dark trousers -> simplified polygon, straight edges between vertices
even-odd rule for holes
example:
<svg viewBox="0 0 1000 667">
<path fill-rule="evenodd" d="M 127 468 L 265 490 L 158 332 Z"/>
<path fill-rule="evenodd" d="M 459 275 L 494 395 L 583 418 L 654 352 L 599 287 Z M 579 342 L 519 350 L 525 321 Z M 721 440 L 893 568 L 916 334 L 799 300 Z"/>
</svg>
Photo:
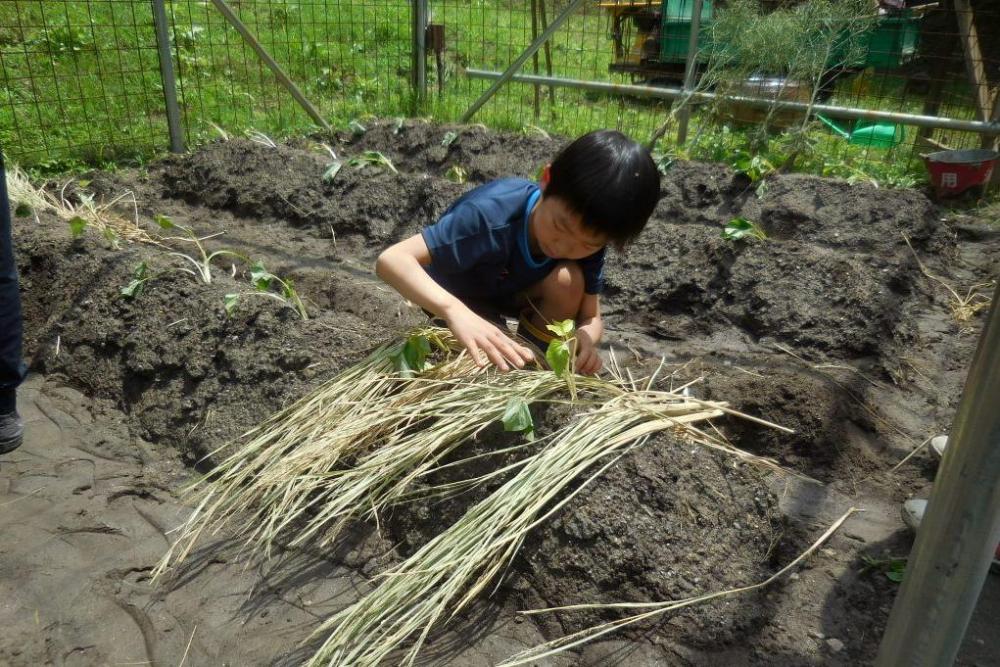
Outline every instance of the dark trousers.
<svg viewBox="0 0 1000 667">
<path fill-rule="evenodd" d="M 18 276 L 14 259 L 11 218 L 2 153 L 0 151 L 0 412 L 9 412 L 15 408 L 15 390 L 25 376 L 26 368 L 22 358 L 22 342 L 23 328 Z"/>
</svg>

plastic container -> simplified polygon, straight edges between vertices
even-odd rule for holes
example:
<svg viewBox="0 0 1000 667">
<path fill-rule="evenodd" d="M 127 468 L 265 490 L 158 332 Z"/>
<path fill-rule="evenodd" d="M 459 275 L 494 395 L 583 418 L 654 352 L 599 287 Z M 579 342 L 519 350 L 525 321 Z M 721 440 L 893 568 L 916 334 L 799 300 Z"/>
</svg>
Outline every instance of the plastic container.
<svg viewBox="0 0 1000 667">
<path fill-rule="evenodd" d="M 989 183 L 1000 154 L 996 151 L 985 149 L 970 149 L 968 150 L 947 150 L 924 155 L 924 161 L 930 175 L 931 184 L 938 196 L 950 196 L 959 194 L 973 187 L 985 185 Z"/>
<path fill-rule="evenodd" d="M 867 46 L 867 55 L 865 59 L 865 65 L 877 68 L 896 68 L 912 59 L 915 55 L 920 34 L 920 18 L 910 15 L 899 17 L 881 17 L 878 21 L 877 26 L 870 35 Z"/>
<path fill-rule="evenodd" d="M 686 62 L 691 31 L 692 15 L 694 0 L 663 0 L 662 9 L 662 17 L 659 61 L 665 63 Z M 707 26 L 712 20 L 713 10 L 711 2 L 706 2 L 702 9 L 701 20 L 701 28 L 699 32 L 699 50 L 706 46 L 707 34 Z"/>
</svg>

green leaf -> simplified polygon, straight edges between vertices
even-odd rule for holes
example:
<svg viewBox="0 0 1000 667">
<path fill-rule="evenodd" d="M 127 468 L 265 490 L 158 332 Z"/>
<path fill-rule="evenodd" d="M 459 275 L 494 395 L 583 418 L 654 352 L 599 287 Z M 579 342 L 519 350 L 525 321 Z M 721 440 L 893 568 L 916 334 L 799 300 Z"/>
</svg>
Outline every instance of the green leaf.
<svg viewBox="0 0 1000 667">
<path fill-rule="evenodd" d="M 518 432 L 525 433 L 529 439 L 533 439 L 534 430 L 534 426 L 528 403 L 521 397 L 513 397 L 508 402 L 504 413 L 501 419 L 505 430 L 509 432 Z"/>
<path fill-rule="evenodd" d="M 575 321 L 571 319 L 567 319 L 546 325 L 546 328 L 554 334 L 562 338 L 567 338 L 572 337 L 575 331 Z"/>
<path fill-rule="evenodd" d="M 431 352 L 430 341 L 424 336 L 416 335 L 408 338 L 403 348 L 402 352 L 409 368 L 416 372 L 424 370 L 427 358 Z"/>
<path fill-rule="evenodd" d="M 80 237 L 84 232 L 88 224 L 86 220 L 79 216 L 76 216 L 68 221 L 72 237 L 75 238 Z"/>
<path fill-rule="evenodd" d="M 892 581 L 896 583 L 901 583 L 904 577 L 904 571 L 891 570 L 885 573 L 887 578 Z"/>
<path fill-rule="evenodd" d="M 230 293 L 225 295 L 223 301 L 225 310 L 227 317 L 231 317 L 234 312 L 239 302 L 241 296 L 237 293 Z"/>
<path fill-rule="evenodd" d="M 293 281 L 289 278 L 281 281 L 282 293 L 286 299 L 292 299 L 296 296 L 296 292 L 293 285 Z"/>
<path fill-rule="evenodd" d="M 121 295 L 126 298 L 133 298 L 139 296 L 150 277 L 147 263 L 143 261 L 136 266 L 133 272 L 133 279 L 124 287 L 120 291 Z"/>
<path fill-rule="evenodd" d="M 570 347 L 568 342 L 563 340 L 555 339 L 550 342 L 546 352 L 546 359 L 551 369 L 555 372 L 557 376 L 564 376 L 569 369 L 570 357 Z"/>
<path fill-rule="evenodd" d="M 323 174 L 322 180 L 327 183 L 333 182 L 344 164 L 336 159 L 328 164 L 326 169 Z"/>
<path fill-rule="evenodd" d="M 32 211 L 31 207 L 24 203 L 18 203 L 15 209 L 15 217 L 27 217 L 31 215 Z"/>
<path fill-rule="evenodd" d="M 133 298 L 139 295 L 147 281 L 144 279 L 133 279 L 124 287 L 120 291 L 121 295 L 126 298 Z"/>
<path fill-rule="evenodd" d="M 745 218 L 740 217 L 732 219 L 722 230 L 722 238 L 732 241 L 737 241 L 748 237 L 760 240 L 767 240 L 767 234 L 755 223 Z"/>
<path fill-rule="evenodd" d="M 251 283 L 257 291 L 268 291 L 275 276 L 266 270 L 262 262 L 258 261 L 251 266 Z"/>
<path fill-rule="evenodd" d="M 167 230 L 175 228 L 176 226 L 168 216 L 160 214 L 158 214 L 154 217 L 154 221 L 158 224 L 161 229 Z"/>
<path fill-rule="evenodd" d="M 465 169 L 459 165 L 452 165 L 445 174 L 445 176 L 448 180 L 458 184 L 464 184 L 467 180 L 467 173 Z"/>
<path fill-rule="evenodd" d="M 458 137 L 457 132 L 452 131 L 448 131 L 444 136 L 441 142 L 441 146 L 447 147 L 454 143 Z"/>
</svg>

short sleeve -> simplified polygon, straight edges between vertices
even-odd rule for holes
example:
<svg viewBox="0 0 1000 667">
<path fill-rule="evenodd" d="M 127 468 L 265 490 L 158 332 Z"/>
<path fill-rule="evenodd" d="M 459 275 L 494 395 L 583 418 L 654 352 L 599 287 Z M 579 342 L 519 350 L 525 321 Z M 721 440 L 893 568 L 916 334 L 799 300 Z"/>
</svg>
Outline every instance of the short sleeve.
<svg viewBox="0 0 1000 667">
<path fill-rule="evenodd" d="M 432 266 L 435 272 L 445 275 L 460 273 L 478 265 L 497 262 L 507 255 L 504 235 L 492 229 L 487 218 L 477 206 L 467 202 L 460 202 L 440 218 L 438 222 L 425 228 L 421 232 L 430 253 Z"/>
<path fill-rule="evenodd" d="M 585 283 L 585 293 L 593 295 L 602 293 L 604 282 L 604 265 L 606 252 L 606 248 L 603 248 L 597 252 L 578 261 L 584 275 Z"/>
</svg>

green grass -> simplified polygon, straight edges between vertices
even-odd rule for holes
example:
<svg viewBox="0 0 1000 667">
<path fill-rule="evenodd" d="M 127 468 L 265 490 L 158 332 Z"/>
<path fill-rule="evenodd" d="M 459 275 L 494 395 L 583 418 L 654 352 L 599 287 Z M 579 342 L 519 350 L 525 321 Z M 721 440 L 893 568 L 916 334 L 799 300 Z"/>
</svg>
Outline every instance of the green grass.
<svg viewBox="0 0 1000 667">
<path fill-rule="evenodd" d="M 166 149 L 167 131 L 150 2 L 8 0 L 0 6 L 0 142 L 10 158 L 43 172 L 148 159 Z M 532 38 L 528 0 L 445 0 L 432 4 L 432 21 L 446 24 L 445 90 L 439 97 L 434 57 L 428 58 L 429 99 L 418 107 L 410 86 L 410 9 L 407 0 L 245 0 L 234 4 L 246 24 L 333 126 L 345 128 L 349 120 L 374 116 L 419 116 L 453 122 L 490 84 L 462 76 L 463 66 L 502 71 Z M 167 0 L 187 144 L 194 145 L 218 137 L 216 126 L 234 135 L 253 128 L 278 138 L 315 130 L 315 126 L 208 1 Z M 516 83 L 506 87 L 473 118 L 496 129 L 550 132 L 572 137 L 597 127 L 616 127 L 645 142 L 665 117 L 667 104 L 558 89 L 554 108 L 542 88 L 540 115 L 533 114 L 534 87 Z M 613 54 L 606 16 L 590 3 L 559 30 L 551 43 L 554 76 L 626 82 L 625 77 L 607 72 Z M 891 153 L 858 150 L 819 128 L 813 132 L 816 148 L 798 168 L 837 176 L 870 176 L 885 183 L 905 183 L 919 173 L 904 146 Z M 738 164 L 746 144 L 743 130 L 723 131 L 712 119 L 694 115 L 692 137 L 703 126 L 699 142 L 683 154 Z M 841 99 L 877 106 L 880 100 L 859 91 L 863 77 L 844 87 Z M 869 77 L 867 93 L 881 92 L 879 77 Z M 657 149 L 666 153 L 678 153 L 669 136 Z M 551 22 L 559 8 L 548 3 L 548 17 Z M 539 53 L 540 70 L 545 73 L 545 59 Z"/>
</svg>

